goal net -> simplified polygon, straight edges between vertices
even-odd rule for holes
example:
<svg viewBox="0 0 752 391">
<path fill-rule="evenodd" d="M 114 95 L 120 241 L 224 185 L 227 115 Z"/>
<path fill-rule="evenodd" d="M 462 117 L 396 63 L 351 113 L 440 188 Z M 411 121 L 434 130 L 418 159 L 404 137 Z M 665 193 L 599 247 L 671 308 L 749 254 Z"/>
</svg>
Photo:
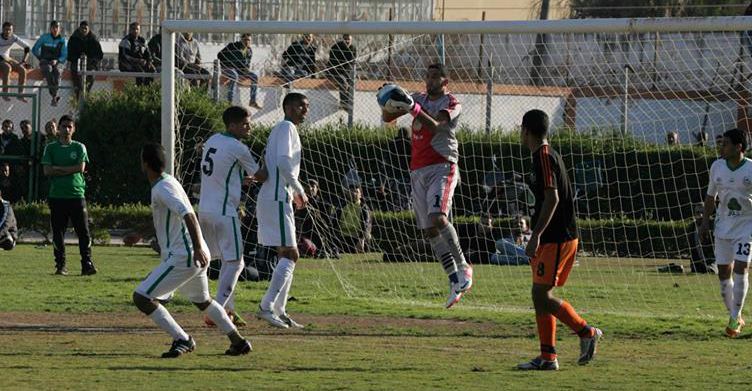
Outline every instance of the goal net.
<svg viewBox="0 0 752 391">
<path fill-rule="evenodd" d="M 302 184 L 318 184 L 316 203 L 298 218 L 299 249 L 304 256 L 295 277 L 315 281 L 316 290 L 296 294 L 317 299 L 347 298 L 442 306 L 448 292 L 447 279 L 414 221 L 409 174 L 411 116 L 407 116 L 385 125 L 374 95 L 384 82 L 394 82 L 413 92 L 424 92 L 427 65 L 443 62 L 449 71 L 449 90 L 462 106 L 458 124 L 460 181 L 450 213 L 467 258 L 475 265 L 476 284 L 461 305 L 488 308 L 529 308 L 530 272 L 519 227 L 534 211 L 530 187 L 531 153 L 520 145 L 519 126 L 524 112 L 539 108 L 551 116 L 551 146 L 562 154 L 573 186 L 580 239 L 578 259 L 562 295 L 590 312 L 724 316 L 715 276 L 702 272 L 712 268 L 713 249 L 698 242 L 695 225 L 707 186 L 709 165 L 717 158 L 716 137 L 736 126 L 747 132 L 751 40 L 746 31 L 752 24 L 748 18 L 709 18 L 697 19 L 434 23 L 331 23 L 166 21 L 165 48 L 171 32 L 191 31 L 199 42 L 204 34 L 224 34 L 227 42 L 241 41 L 242 34 L 251 33 L 255 82 L 204 56 L 210 88 L 188 88 L 186 79 L 163 70 L 163 141 L 174 147 L 174 168 L 183 185 L 198 195 L 200 156 L 195 147 L 223 126 L 190 106 L 189 94 L 208 94 L 216 98 L 216 111 L 233 104 L 260 106 L 252 109 L 254 132 L 248 144 L 257 158 L 262 156 L 269 129 L 284 118 L 280 102 L 291 90 L 307 95 L 311 109 L 299 130 L 303 145 Z M 255 185 L 246 190 L 244 229 L 247 264 L 267 258 L 264 250 L 255 246 Z M 298 63 L 285 62 L 291 45 L 298 45 Z M 351 34 L 353 51 L 342 43 L 344 33 Z M 303 32 L 314 35 L 310 46 L 303 43 Z M 301 59 L 310 51 L 316 59 L 310 64 Z"/>
</svg>

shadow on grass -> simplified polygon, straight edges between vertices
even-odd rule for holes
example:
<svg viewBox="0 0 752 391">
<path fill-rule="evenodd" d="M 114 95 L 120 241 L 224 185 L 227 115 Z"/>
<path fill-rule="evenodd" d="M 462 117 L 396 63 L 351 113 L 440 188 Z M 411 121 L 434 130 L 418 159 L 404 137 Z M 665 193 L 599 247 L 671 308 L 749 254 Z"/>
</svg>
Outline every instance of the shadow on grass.
<svg viewBox="0 0 752 391">
<path fill-rule="evenodd" d="M 260 371 L 268 371 L 271 369 L 263 368 L 236 368 L 219 367 L 215 368 L 199 367 L 173 367 L 151 366 L 135 366 L 131 367 L 121 366 L 106 367 L 106 369 L 116 371 L 153 371 L 198 372 L 206 371 L 217 372 L 237 372 Z M 334 372 L 352 372 L 375 373 L 383 373 L 399 371 L 405 372 L 416 371 L 420 368 L 404 367 L 373 368 L 353 367 L 284 367 L 282 368 L 275 368 L 274 371 L 295 371 L 308 372 L 312 371 L 319 372 L 325 371 Z M 165 363 L 170 362 L 174 360 L 157 358 Z"/>
</svg>

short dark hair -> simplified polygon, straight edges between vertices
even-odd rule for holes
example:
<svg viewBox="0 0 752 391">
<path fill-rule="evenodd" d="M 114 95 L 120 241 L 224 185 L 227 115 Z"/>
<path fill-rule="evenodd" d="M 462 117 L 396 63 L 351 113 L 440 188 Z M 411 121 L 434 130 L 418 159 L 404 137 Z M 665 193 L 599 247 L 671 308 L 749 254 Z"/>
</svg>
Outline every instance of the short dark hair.
<svg viewBox="0 0 752 391">
<path fill-rule="evenodd" d="M 4 120 L 2 121 L 2 125 L 6 125 L 4 124 L 9 123 L 12 125 L 13 125 L 13 122 L 9 119 Z"/>
<path fill-rule="evenodd" d="M 50 23 L 50 27 L 55 27 L 60 25 L 58 21 L 56 20 L 52 20 Z"/>
<path fill-rule="evenodd" d="M 537 137 L 542 139 L 547 135 L 549 126 L 549 118 L 547 114 L 541 110 L 535 109 L 530 110 L 523 115 L 522 126 L 531 134 Z"/>
<path fill-rule="evenodd" d="M 160 144 L 156 143 L 147 143 L 142 147 L 141 156 L 142 161 L 145 162 L 150 169 L 156 172 L 163 172 L 166 164 L 165 161 L 165 150 Z"/>
<path fill-rule="evenodd" d="M 735 145 L 742 145 L 742 152 L 746 151 L 748 143 L 747 138 L 744 132 L 737 128 L 733 128 L 724 132 L 723 137 L 728 139 Z"/>
<path fill-rule="evenodd" d="M 245 33 L 241 35 L 241 40 L 247 37 L 247 38 L 251 38 L 251 34 L 249 33 Z"/>
<path fill-rule="evenodd" d="M 30 125 L 31 124 L 29 120 L 22 120 L 19 124 L 19 126 L 24 126 L 26 124 Z"/>
<path fill-rule="evenodd" d="M 140 23 L 136 22 L 133 22 L 129 24 L 129 28 L 135 27 L 136 26 L 140 26 Z"/>
<path fill-rule="evenodd" d="M 62 125 L 62 124 L 64 121 L 71 122 L 75 125 L 75 121 L 72 116 L 68 115 L 62 115 L 58 121 L 58 126 Z"/>
<path fill-rule="evenodd" d="M 432 64 L 427 67 L 427 71 L 433 69 L 437 70 L 443 78 L 448 78 L 448 71 L 445 65 L 439 63 L 435 63 L 433 64 Z"/>
<path fill-rule="evenodd" d="M 13 23 L 12 23 L 8 21 L 7 21 L 2 24 L 2 28 L 11 27 L 13 27 Z"/>
<path fill-rule="evenodd" d="M 223 121 L 226 127 L 233 123 L 237 123 L 250 116 L 250 112 L 246 108 L 239 106 L 231 106 L 225 110 L 222 116 Z"/>
<path fill-rule="evenodd" d="M 307 99 L 307 97 L 303 94 L 295 92 L 291 92 L 293 93 L 289 93 L 284 97 L 282 107 L 283 105 L 283 110 L 286 106 L 287 107 L 296 103 L 302 102 L 303 99 Z"/>
<path fill-rule="evenodd" d="M 319 185 L 318 181 L 315 179 L 309 179 L 308 178 L 307 183 L 310 186 L 314 186 L 314 185 L 318 187 Z"/>
<path fill-rule="evenodd" d="M 84 20 L 80 22 L 79 27 L 86 26 L 88 27 L 89 25 L 88 21 Z"/>
</svg>

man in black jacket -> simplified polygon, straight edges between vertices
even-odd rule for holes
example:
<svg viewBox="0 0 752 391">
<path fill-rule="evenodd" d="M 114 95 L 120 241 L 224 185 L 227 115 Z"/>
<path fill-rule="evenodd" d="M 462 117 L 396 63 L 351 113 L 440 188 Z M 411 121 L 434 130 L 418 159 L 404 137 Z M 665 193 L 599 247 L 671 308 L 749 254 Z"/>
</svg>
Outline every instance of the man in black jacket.
<svg viewBox="0 0 752 391">
<path fill-rule="evenodd" d="M 77 99 L 83 88 L 82 81 L 78 68 L 79 60 L 82 55 L 86 56 L 86 71 L 99 70 L 99 64 L 103 57 L 102 49 L 97 35 L 92 32 L 87 21 L 82 21 L 77 30 L 73 33 L 68 42 L 68 60 L 70 64 L 71 73 Z M 87 94 L 91 89 L 94 81 L 94 77 L 90 75 L 86 77 L 86 88 Z"/>
<path fill-rule="evenodd" d="M 140 36 L 140 24 L 136 22 L 129 24 L 129 34 L 122 39 L 119 45 L 119 70 L 125 72 L 155 72 L 156 70 L 153 65 L 151 54 L 147 46 L 144 38 Z M 140 77 L 136 78 L 136 85 L 145 85 L 151 83 L 152 78 L 145 78 Z"/>
<path fill-rule="evenodd" d="M 258 109 L 262 108 L 257 102 L 257 90 L 258 76 L 250 70 L 250 67 L 253 54 L 251 47 L 251 34 L 242 34 L 241 41 L 229 43 L 217 54 L 221 65 L 222 73 L 230 79 L 228 87 L 228 101 L 232 104 L 234 99 L 235 89 L 238 81 L 243 80 L 247 80 L 251 81 L 249 106 Z"/>
<path fill-rule="evenodd" d="M 17 224 L 15 216 L 10 203 L 2 198 L 2 192 L 0 192 L 0 248 L 4 250 L 12 250 L 15 246 L 17 239 Z"/>
<path fill-rule="evenodd" d="M 354 77 L 353 73 L 354 61 L 357 56 L 357 50 L 352 44 L 352 36 L 348 34 L 344 34 L 341 41 L 332 46 L 329 52 L 329 71 L 330 79 L 337 85 L 339 90 L 340 108 L 347 111 L 352 105 L 352 98 L 354 82 Z"/>
<path fill-rule="evenodd" d="M 285 51 L 282 56 L 283 62 L 282 76 L 289 81 L 299 78 L 306 77 L 316 72 L 315 59 L 315 53 L 317 49 L 313 44 L 314 40 L 313 34 L 304 34 L 301 40 L 292 43 Z"/>
</svg>

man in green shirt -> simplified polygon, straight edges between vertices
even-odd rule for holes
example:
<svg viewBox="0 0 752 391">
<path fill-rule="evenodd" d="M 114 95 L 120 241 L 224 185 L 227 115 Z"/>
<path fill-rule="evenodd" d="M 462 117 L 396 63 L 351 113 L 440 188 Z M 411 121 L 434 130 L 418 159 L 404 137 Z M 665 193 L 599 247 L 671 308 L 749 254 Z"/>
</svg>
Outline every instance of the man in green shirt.
<svg viewBox="0 0 752 391">
<path fill-rule="evenodd" d="M 83 175 L 88 158 L 85 145 L 71 139 L 75 131 L 75 122 L 71 116 L 63 115 L 58 122 L 59 133 L 58 140 L 47 145 L 43 153 L 42 162 L 45 176 L 50 177 L 50 189 L 48 199 L 51 215 L 51 225 L 53 233 L 54 254 L 56 265 L 56 274 L 65 275 L 67 271 L 65 255 L 64 236 L 69 220 L 71 220 L 79 240 L 79 248 L 81 257 L 82 275 L 95 275 L 97 271 L 91 259 L 91 239 L 88 224 L 85 196 L 85 183 Z"/>
</svg>

